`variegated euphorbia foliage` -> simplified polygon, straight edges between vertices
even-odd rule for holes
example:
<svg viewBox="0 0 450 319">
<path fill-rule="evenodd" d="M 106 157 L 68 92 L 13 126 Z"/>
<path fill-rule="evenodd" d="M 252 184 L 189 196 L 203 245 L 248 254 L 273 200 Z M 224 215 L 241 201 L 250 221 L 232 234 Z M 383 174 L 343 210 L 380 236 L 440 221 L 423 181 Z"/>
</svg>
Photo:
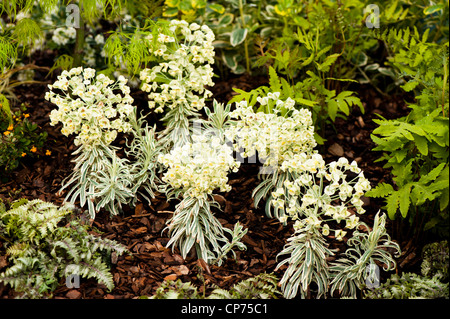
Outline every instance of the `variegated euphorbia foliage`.
<svg viewBox="0 0 450 319">
<path fill-rule="evenodd" d="M 264 199 L 266 216 L 278 218 L 281 223 L 293 225 L 294 233 L 279 256 L 288 255 L 278 266 L 288 265 L 280 284 L 285 296 L 290 299 L 300 293 L 303 298 L 313 294 L 318 297 L 337 292 L 343 295 L 355 295 L 358 289 L 362 289 L 367 278 L 366 268 L 384 264 L 388 270 L 396 266 L 389 250 L 399 250 L 398 245 L 390 240 L 385 228 L 385 216 L 377 214 L 372 229 L 360 220 L 360 215 L 364 213 L 362 197 L 371 187 L 357 163 L 343 158 L 327 164 L 317 150 L 311 111 L 297 107 L 292 98 L 280 99 L 280 92 L 271 92 L 256 99 L 265 112 L 255 112 L 246 100 L 225 107 L 213 100 L 214 113 L 206 107 L 207 119 L 199 120 L 199 113 L 212 93 L 205 88 L 212 85 L 213 41 L 214 35 L 208 27 L 174 20 L 169 23 L 156 24 L 147 37 L 154 64 L 141 71 L 142 90 L 148 93 L 150 110 L 163 113 L 164 131 L 157 132 L 146 123 L 144 114 L 138 114 L 124 76 L 115 81 L 90 69 L 76 68 L 62 73 L 46 95 L 47 99 L 59 107 L 50 114 L 52 126 L 62 122 L 62 134 L 67 135 L 74 134 L 77 147 L 74 171 L 63 184 L 63 190 L 71 186 L 65 197 L 72 202 L 79 200 L 82 207 L 87 203 L 92 219 L 102 207 L 114 214 L 119 212 L 122 204 L 134 204 L 141 189 L 151 196 L 156 190 L 180 201 L 166 226 L 170 239 L 167 245 L 179 249 L 184 258 L 194 248 L 198 257 L 209 263 L 220 264 L 233 248 L 246 249 L 240 241 L 247 231 L 238 222 L 233 230 L 223 227 L 213 212 L 220 208 L 214 197 L 217 193 L 231 191 L 227 175 L 239 169 L 241 159 L 257 155 L 263 165 L 260 173 L 261 181 L 253 193 L 256 208 Z M 127 148 L 118 157 L 114 142 L 119 133 L 127 135 Z M 336 252 L 329 248 L 330 240 L 343 241 L 345 238 L 349 247 L 346 251 Z M 338 258 L 332 265 L 327 261 L 334 253 Z M 194 129 L 193 121 L 200 121 L 204 126 Z M 164 170 L 161 181 L 157 177 L 158 169 Z"/>
</svg>

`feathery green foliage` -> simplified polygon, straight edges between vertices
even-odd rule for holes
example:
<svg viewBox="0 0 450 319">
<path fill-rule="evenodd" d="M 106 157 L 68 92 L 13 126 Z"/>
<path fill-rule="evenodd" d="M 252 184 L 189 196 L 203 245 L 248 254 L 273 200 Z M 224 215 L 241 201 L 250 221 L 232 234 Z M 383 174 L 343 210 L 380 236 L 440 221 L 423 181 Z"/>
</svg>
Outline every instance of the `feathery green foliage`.
<svg viewBox="0 0 450 319">
<path fill-rule="evenodd" d="M 17 48 L 14 44 L 13 40 L 11 36 L 4 35 L 0 35 L 0 69 L 2 70 L 2 74 L 5 67 L 9 67 L 14 65 L 17 59 L 18 55 Z"/>
<path fill-rule="evenodd" d="M 18 44 L 23 46 L 23 50 L 27 46 L 31 47 L 34 41 L 42 38 L 42 34 L 41 30 L 39 26 L 36 22 L 29 18 L 24 18 L 19 21 L 16 25 L 14 29 L 13 35 L 15 38 Z"/>
<path fill-rule="evenodd" d="M 78 275 L 84 278 L 95 278 L 98 282 L 103 284 L 110 290 L 114 287 L 112 275 L 110 274 L 108 264 L 104 261 L 105 255 L 114 252 L 119 255 L 126 252 L 126 248 L 117 242 L 95 236 L 89 233 L 90 227 L 82 222 L 80 218 L 74 215 L 74 207 L 67 205 L 59 207 L 51 203 L 38 200 L 19 200 L 11 204 L 8 210 L 5 204 L 0 203 L 0 237 L 5 240 L 6 253 L 11 266 L 0 274 L 0 281 L 10 285 L 24 298 L 38 298 L 49 297 L 54 289 L 60 284 L 61 279 L 71 275 Z"/>
<path fill-rule="evenodd" d="M 219 288 L 215 288 L 212 292 L 208 297 L 208 299 L 277 299 L 281 294 L 278 288 L 278 280 L 276 276 L 272 274 L 262 273 L 258 275 L 241 281 L 240 281 L 234 285 L 228 290 L 223 289 Z"/>
</svg>

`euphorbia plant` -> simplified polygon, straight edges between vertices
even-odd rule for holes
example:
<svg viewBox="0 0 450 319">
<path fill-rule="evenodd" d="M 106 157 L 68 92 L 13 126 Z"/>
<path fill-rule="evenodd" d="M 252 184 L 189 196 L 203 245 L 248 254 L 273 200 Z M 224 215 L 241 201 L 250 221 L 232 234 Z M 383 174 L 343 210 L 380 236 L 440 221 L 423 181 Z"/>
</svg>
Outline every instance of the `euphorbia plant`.
<svg viewBox="0 0 450 319">
<path fill-rule="evenodd" d="M 87 203 L 91 217 L 94 218 L 97 211 L 106 206 L 112 214 L 117 214 L 122 204 L 127 203 L 134 199 L 138 187 L 144 183 L 153 183 L 154 174 L 148 174 L 149 168 L 153 164 L 152 156 L 157 149 L 157 145 L 153 141 L 154 131 L 144 126 L 144 121 L 136 119 L 136 108 L 132 105 L 133 99 L 129 94 L 131 89 L 126 85 L 127 80 L 123 76 L 119 77 L 118 81 L 114 81 L 102 74 L 96 74 L 94 69 L 78 67 L 67 71 L 63 71 L 54 84 L 49 86 L 50 90 L 44 97 L 59 106 L 57 110 L 52 110 L 50 117 L 52 126 L 60 122 L 64 125 L 61 131 L 64 135 L 76 134 L 74 144 L 79 147 L 73 154 L 79 156 L 74 160 L 76 164 L 73 171 L 68 180 L 64 180 L 62 189 L 72 186 L 65 198 L 74 203 L 79 198 L 81 207 Z M 121 158 L 116 154 L 117 148 L 111 144 L 120 132 L 129 133 L 135 136 L 130 146 L 133 157 L 144 159 L 131 165 L 126 158 Z M 58 89 L 62 94 L 53 92 Z M 147 181 L 143 176 L 150 177 Z M 143 132 L 148 133 L 144 137 Z"/>
<path fill-rule="evenodd" d="M 212 83 L 213 48 L 211 44 L 214 36 L 208 27 L 175 20 L 168 23 L 157 23 L 145 39 L 158 63 L 150 69 L 145 69 L 141 72 L 142 90 L 151 92 L 149 106 L 157 112 L 162 112 L 167 106 L 169 110 L 163 119 L 167 124 L 158 141 L 154 138 L 155 130 L 145 126 L 144 116 L 138 119 L 125 77 L 120 76 L 116 82 L 101 74 L 96 75 L 93 69 L 76 68 L 62 73 L 46 95 L 46 99 L 58 105 L 59 109 L 51 112 L 52 125 L 62 121 L 64 135 L 76 134 L 75 143 L 78 147 L 75 169 L 68 182 L 64 182 L 63 189 L 72 186 L 66 196 L 72 203 L 79 198 L 81 207 L 87 203 L 93 219 L 98 210 L 104 207 L 115 215 L 123 204 L 135 200 L 136 193 L 141 184 L 151 196 L 156 188 L 155 181 L 156 160 L 169 168 L 163 178 L 164 185 L 159 189 L 167 192 L 169 199 L 174 195 L 182 200 L 177 206 L 173 217 L 168 223 L 170 239 L 168 246 L 177 245 L 184 258 L 195 244 L 198 257 L 209 263 L 221 263 L 223 258 L 236 246 L 241 249 L 246 248 L 239 240 L 246 233 L 238 223 L 233 231 L 223 227 L 213 215 L 211 209 L 216 203 L 212 196 L 213 190 L 228 191 L 227 172 L 238 170 L 239 164 L 234 160 L 231 149 L 224 142 L 224 134 L 217 137 L 195 135 L 191 138 L 190 121 L 198 117 L 198 111 L 205 106 L 205 99 L 212 93 L 204 88 Z M 125 155 L 133 159 L 134 163 L 116 154 L 117 148 L 112 145 L 119 132 L 130 134 L 133 138 Z M 220 114 L 210 114 L 212 121 L 206 125 L 216 127 L 228 118 L 229 109 L 218 108 L 215 102 L 215 110 L 223 110 Z M 160 153 L 172 147 L 172 151 L 167 154 Z M 226 233 L 231 234 L 231 241 L 226 237 Z M 62 94 L 53 92 L 58 89 Z"/>
<path fill-rule="evenodd" d="M 276 267 L 288 266 L 281 280 L 282 291 L 286 298 L 294 298 L 299 292 L 302 298 L 310 297 L 313 288 L 317 297 L 327 296 L 331 286 L 331 296 L 336 290 L 341 294 L 355 296 L 358 289 L 362 289 L 367 278 L 366 267 L 375 267 L 375 262 L 384 263 L 387 271 L 395 267 L 395 261 L 386 249 L 399 250 L 399 246 L 390 240 L 385 228 L 385 215 L 376 215 L 372 231 L 357 216 L 365 212 L 361 198 L 371 185 L 355 162 L 349 163 L 346 158 L 326 164 L 322 156 L 315 151 L 314 129 L 312 125 L 311 112 L 304 109 L 296 110 L 292 99 L 281 100 L 278 93 L 269 92 L 265 97 L 256 97 L 263 112 L 255 112 L 246 100 L 237 103 L 236 110 L 231 113 L 231 117 L 238 118 L 234 125 L 227 129 L 225 135 L 233 141 L 236 149 L 244 157 L 253 155 L 256 151 L 264 162 L 265 174 L 262 181 L 253 192 L 256 207 L 262 198 L 266 200 L 266 214 L 270 217 L 275 216 L 285 225 L 290 218 L 294 221 L 294 233 L 278 256 L 289 255 Z M 350 237 L 347 242 L 348 250 L 340 253 L 336 262 L 330 263 L 327 259 L 337 253 L 328 246 L 331 239 L 342 241 L 346 237 Z"/>
<path fill-rule="evenodd" d="M 235 125 L 230 126 L 225 132 L 226 137 L 233 142 L 234 147 L 242 158 L 251 157 L 257 153 L 261 162 L 263 162 L 263 167 L 259 175 L 262 180 L 253 193 L 256 208 L 261 200 L 266 200 L 266 214 L 271 218 L 273 205 L 271 192 L 281 186 L 284 181 L 293 179 L 289 171 L 284 172 L 279 169 L 283 162 L 301 153 L 310 156 L 317 152 L 312 150 L 317 144 L 314 138 L 314 126 L 312 125 L 311 112 L 306 109 L 294 110 L 295 102 L 289 98 L 284 101 L 279 98 L 280 93 L 276 92 L 257 98 L 262 107 L 266 107 L 267 113 L 255 112 L 246 100 L 236 103 L 236 108 L 229 116 L 235 120 Z M 276 210 L 274 217 L 278 217 Z"/>
<path fill-rule="evenodd" d="M 226 254 L 235 246 L 242 250 L 246 247 L 239 241 L 246 232 L 239 223 L 235 224 L 234 231 L 223 227 L 219 221 L 213 214 L 211 210 L 212 207 L 220 208 L 212 196 L 215 189 L 222 191 L 228 191 L 232 188 L 227 183 L 227 174 L 231 171 L 236 172 L 239 166 L 232 156 L 232 149 L 228 146 L 218 137 L 203 135 L 193 135 L 193 142 L 175 148 L 168 154 L 160 155 L 159 160 L 163 165 L 169 167 L 162 179 L 166 183 L 166 191 L 169 196 L 181 197 L 181 202 L 177 205 L 173 216 L 169 221 L 167 227 L 171 238 L 167 245 L 177 245 L 184 259 L 193 246 L 197 249 L 197 257 L 209 263 L 221 263 Z M 226 238 L 225 233 L 229 233 L 232 237 L 231 242 Z"/>
<path fill-rule="evenodd" d="M 146 68 L 140 72 L 140 78 L 143 82 L 141 89 L 149 94 L 149 107 L 160 113 L 167 111 L 162 119 L 166 125 L 166 129 L 160 134 L 163 139 L 163 143 L 167 145 L 182 145 L 187 142 L 191 142 L 190 124 L 192 119 L 198 117 L 198 111 L 204 108 L 206 99 L 213 94 L 204 87 L 215 85 L 212 81 L 213 70 L 210 64 L 214 64 L 214 49 L 212 45 L 214 34 L 206 25 L 201 26 L 196 23 L 189 24 L 185 21 L 173 20 L 169 23 L 161 22 L 154 26 L 151 33 L 146 36 L 149 42 L 150 52 L 159 63 L 151 68 Z"/>
</svg>

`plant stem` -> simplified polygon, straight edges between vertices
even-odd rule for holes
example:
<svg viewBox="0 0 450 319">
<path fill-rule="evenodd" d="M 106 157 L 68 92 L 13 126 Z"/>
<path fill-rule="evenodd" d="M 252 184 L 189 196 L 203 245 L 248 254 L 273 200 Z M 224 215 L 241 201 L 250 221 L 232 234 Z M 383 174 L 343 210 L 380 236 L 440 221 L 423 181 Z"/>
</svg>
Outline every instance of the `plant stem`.
<svg viewBox="0 0 450 319">
<path fill-rule="evenodd" d="M 80 18 L 80 24 L 79 28 L 76 29 L 76 38 L 75 47 L 73 55 L 73 63 L 72 67 L 78 67 L 82 65 L 83 47 L 84 47 L 85 37 L 85 28 L 84 23 L 81 17 Z"/>
<path fill-rule="evenodd" d="M 250 73 L 250 65 L 248 49 L 248 32 L 247 34 L 244 41 L 245 56 L 246 62 L 246 69 L 247 73 Z M 246 26 L 244 12 L 243 0 L 239 0 L 239 7 L 242 23 L 242 28 L 246 29 Z"/>
</svg>

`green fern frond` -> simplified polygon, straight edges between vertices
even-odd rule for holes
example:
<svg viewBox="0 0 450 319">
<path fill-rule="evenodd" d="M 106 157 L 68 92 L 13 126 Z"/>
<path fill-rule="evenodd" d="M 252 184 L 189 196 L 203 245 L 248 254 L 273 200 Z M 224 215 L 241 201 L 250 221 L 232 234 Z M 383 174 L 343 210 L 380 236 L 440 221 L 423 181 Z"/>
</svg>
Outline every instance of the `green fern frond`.
<svg viewBox="0 0 450 319">
<path fill-rule="evenodd" d="M 113 277 L 109 270 L 107 265 L 103 262 L 102 262 L 101 258 L 97 258 L 90 262 L 84 262 L 80 263 L 81 266 L 79 275 L 85 278 L 94 278 L 105 285 L 110 292 L 114 287 Z"/>
<path fill-rule="evenodd" d="M 69 223 L 69 217 L 74 211 L 70 205 L 59 207 L 51 203 L 35 200 L 23 200 L 13 203 L 7 211 L 5 204 L 0 208 L 0 228 L 2 239 L 4 235 L 7 243 L 7 253 L 13 265 L 0 274 L 0 281 L 11 285 L 22 297 L 39 298 L 49 295 L 58 286 L 61 276 L 75 274 L 87 278 L 94 278 L 111 290 L 113 286 L 113 279 L 108 267 L 103 260 L 102 252 L 121 254 L 127 251 L 125 247 L 111 240 L 98 238 L 88 233 L 90 226 L 82 224 L 80 220 L 72 216 Z"/>
<path fill-rule="evenodd" d="M 33 250 L 29 245 L 28 243 L 24 242 L 18 242 L 6 248 L 6 254 L 12 258 L 15 258 L 25 256 L 29 256 L 30 254 Z"/>
<path fill-rule="evenodd" d="M 59 69 L 64 70 L 68 70 L 72 68 L 73 64 L 73 57 L 66 54 L 61 54 L 56 60 L 53 65 L 50 69 L 49 74 L 51 74 L 54 70 Z"/>
<path fill-rule="evenodd" d="M 18 55 L 17 48 L 13 43 L 13 39 L 9 36 L 4 35 L 0 35 L 0 68 L 1 72 L 0 74 L 3 74 L 4 70 L 5 67 L 9 67 L 14 65 L 17 59 Z"/>
<path fill-rule="evenodd" d="M 276 298 L 281 294 L 278 289 L 278 280 L 276 276 L 272 274 L 262 273 L 258 275 L 239 282 L 232 287 L 228 290 L 217 288 L 211 293 L 208 299 L 265 299 Z"/>
<path fill-rule="evenodd" d="M 66 238 L 50 243 L 53 247 L 50 253 L 54 258 L 62 257 L 65 258 L 69 257 L 76 263 L 80 262 L 81 257 L 77 248 L 78 243 L 74 242 L 71 238 Z M 61 251 L 62 249 L 64 253 L 58 252 L 59 247 Z"/>
</svg>

